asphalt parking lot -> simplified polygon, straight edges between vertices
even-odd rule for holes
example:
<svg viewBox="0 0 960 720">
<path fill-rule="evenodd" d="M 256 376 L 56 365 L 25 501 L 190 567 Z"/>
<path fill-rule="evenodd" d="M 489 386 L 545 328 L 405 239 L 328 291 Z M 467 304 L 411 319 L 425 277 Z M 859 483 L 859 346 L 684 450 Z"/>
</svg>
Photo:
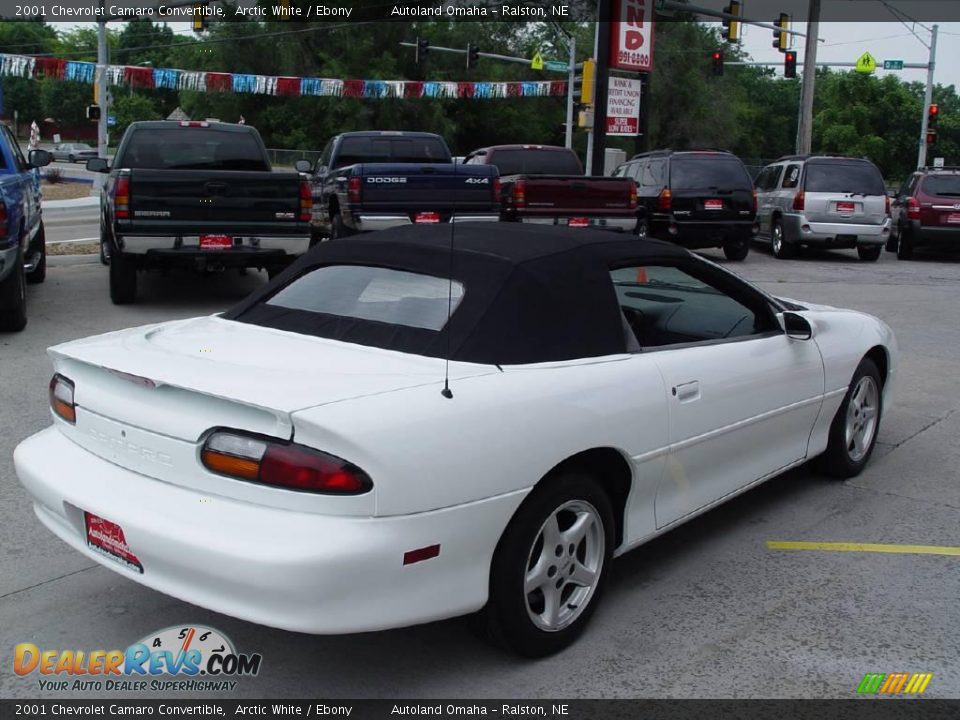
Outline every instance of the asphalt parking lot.
<svg viewBox="0 0 960 720">
<path fill-rule="evenodd" d="M 922 256 L 906 263 L 885 252 L 878 263 L 860 263 L 853 252 L 807 253 L 799 260 L 779 261 L 756 249 L 745 262 L 728 266 L 778 295 L 859 309 L 879 316 L 895 329 L 902 352 L 896 405 L 886 411 L 873 461 L 859 478 L 843 483 L 825 479 L 807 465 L 792 471 L 616 561 L 610 593 L 582 640 L 560 655 L 534 662 L 515 660 L 473 638 L 462 619 L 365 635 L 316 637 L 268 629 L 192 606 L 137 585 L 75 553 L 41 526 L 13 472 L 12 453 L 17 442 L 48 425 L 46 347 L 63 341 L 131 326 L 220 311 L 266 280 L 265 273 L 150 276 L 144 280 L 139 304 L 115 308 L 108 299 L 106 270 L 94 256 L 51 258 L 47 283 L 28 288 L 29 325 L 23 333 L 0 335 L 0 641 L 0 697 L 79 697 L 84 693 L 40 691 L 36 677 L 16 677 L 11 662 L 14 645 L 29 641 L 45 649 L 120 649 L 152 632 L 173 625 L 200 623 L 223 630 L 241 652 L 262 652 L 264 665 L 258 677 L 243 679 L 227 697 L 427 698 L 740 697 L 853 698 L 865 672 L 933 672 L 926 697 L 960 697 L 960 605 L 960 556 L 770 550 L 769 540 L 957 546 L 960 523 L 960 392 L 960 258 Z M 100 691 L 91 696 L 131 696 Z"/>
</svg>

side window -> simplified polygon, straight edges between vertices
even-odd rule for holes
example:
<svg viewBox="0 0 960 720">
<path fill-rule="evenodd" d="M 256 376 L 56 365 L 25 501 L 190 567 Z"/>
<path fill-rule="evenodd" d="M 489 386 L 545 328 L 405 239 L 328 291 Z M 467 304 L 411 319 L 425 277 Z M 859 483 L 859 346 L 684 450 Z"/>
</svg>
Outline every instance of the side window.
<svg viewBox="0 0 960 720">
<path fill-rule="evenodd" d="M 332 138 L 327 144 L 324 149 L 318 162 L 319 167 L 325 167 L 329 165 L 330 159 L 332 153 L 333 143 Z"/>
<path fill-rule="evenodd" d="M 9 129 L 5 125 L 3 128 L 5 138 L 10 148 L 17 170 L 22 171 L 26 169 L 27 163 L 19 147 L 19 145 L 15 137 Z"/>
<path fill-rule="evenodd" d="M 656 187 L 662 183 L 663 177 L 664 161 L 660 160 L 654 160 L 647 163 L 643 170 L 642 185 Z"/>
<path fill-rule="evenodd" d="M 916 187 L 919 176 L 913 175 L 906 180 L 898 193 L 898 196 L 903 197 L 908 197 L 912 195 Z"/>
<path fill-rule="evenodd" d="M 618 178 L 627 176 L 627 171 L 628 165 L 621 165 L 617 167 L 612 176 Z"/>
<path fill-rule="evenodd" d="M 800 181 L 801 169 L 800 164 L 791 164 L 786 167 L 782 183 L 782 188 L 794 188 L 798 187 Z"/>
<path fill-rule="evenodd" d="M 727 292 L 683 269 L 670 266 L 653 265 L 619 268 L 610 272 L 623 314 L 641 348 L 654 348 L 686 343 L 747 337 L 767 332 L 776 329 L 767 308 L 757 301 L 737 299 Z"/>
<path fill-rule="evenodd" d="M 758 190 L 765 191 L 772 190 L 776 188 L 782 166 L 770 166 L 761 171 L 756 180 L 756 186 Z"/>
</svg>

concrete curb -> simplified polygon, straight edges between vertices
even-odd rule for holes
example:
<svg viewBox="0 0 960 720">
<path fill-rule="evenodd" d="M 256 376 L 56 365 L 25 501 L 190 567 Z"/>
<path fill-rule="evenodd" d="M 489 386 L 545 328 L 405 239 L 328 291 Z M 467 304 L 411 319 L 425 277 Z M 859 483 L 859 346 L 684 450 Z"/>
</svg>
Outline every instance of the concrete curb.
<svg viewBox="0 0 960 720">
<path fill-rule="evenodd" d="M 98 196 L 92 196 L 65 200 L 42 201 L 42 211 L 44 215 L 48 217 L 52 215 L 75 213 L 91 209 L 98 208 L 100 200 Z"/>
</svg>

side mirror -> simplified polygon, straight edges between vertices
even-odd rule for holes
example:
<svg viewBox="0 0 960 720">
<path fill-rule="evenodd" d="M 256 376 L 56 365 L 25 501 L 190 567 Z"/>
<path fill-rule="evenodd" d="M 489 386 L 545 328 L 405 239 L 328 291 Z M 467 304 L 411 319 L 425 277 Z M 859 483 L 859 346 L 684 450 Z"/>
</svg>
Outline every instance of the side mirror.
<svg viewBox="0 0 960 720">
<path fill-rule="evenodd" d="M 793 312 L 788 311 L 783 313 L 779 316 L 782 328 L 788 337 L 797 340 L 809 340 L 813 337 L 814 333 L 813 325 L 803 316 Z"/>
<path fill-rule="evenodd" d="M 311 164 L 308 160 L 303 159 L 295 161 L 295 169 L 299 172 L 306 173 L 310 172 L 311 168 Z"/>
<path fill-rule="evenodd" d="M 109 171 L 109 166 L 107 160 L 104 158 L 90 158 L 86 164 L 86 169 L 91 172 L 106 173 Z"/>
<path fill-rule="evenodd" d="M 49 165 L 52 161 L 52 155 L 49 151 L 37 149 L 29 151 L 28 156 L 28 161 L 31 166 L 35 168 L 43 167 Z"/>
</svg>

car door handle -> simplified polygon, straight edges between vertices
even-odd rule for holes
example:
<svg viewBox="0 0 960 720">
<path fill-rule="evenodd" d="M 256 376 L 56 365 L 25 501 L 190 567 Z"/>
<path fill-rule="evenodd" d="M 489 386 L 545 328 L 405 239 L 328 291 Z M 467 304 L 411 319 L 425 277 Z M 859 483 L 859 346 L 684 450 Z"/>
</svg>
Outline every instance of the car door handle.
<svg viewBox="0 0 960 720">
<path fill-rule="evenodd" d="M 690 402 L 699 399 L 700 395 L 699 381 L 695 380 L 679 384 L 673 387 L 672 394 L 681 402 Z"/>
</svg>

